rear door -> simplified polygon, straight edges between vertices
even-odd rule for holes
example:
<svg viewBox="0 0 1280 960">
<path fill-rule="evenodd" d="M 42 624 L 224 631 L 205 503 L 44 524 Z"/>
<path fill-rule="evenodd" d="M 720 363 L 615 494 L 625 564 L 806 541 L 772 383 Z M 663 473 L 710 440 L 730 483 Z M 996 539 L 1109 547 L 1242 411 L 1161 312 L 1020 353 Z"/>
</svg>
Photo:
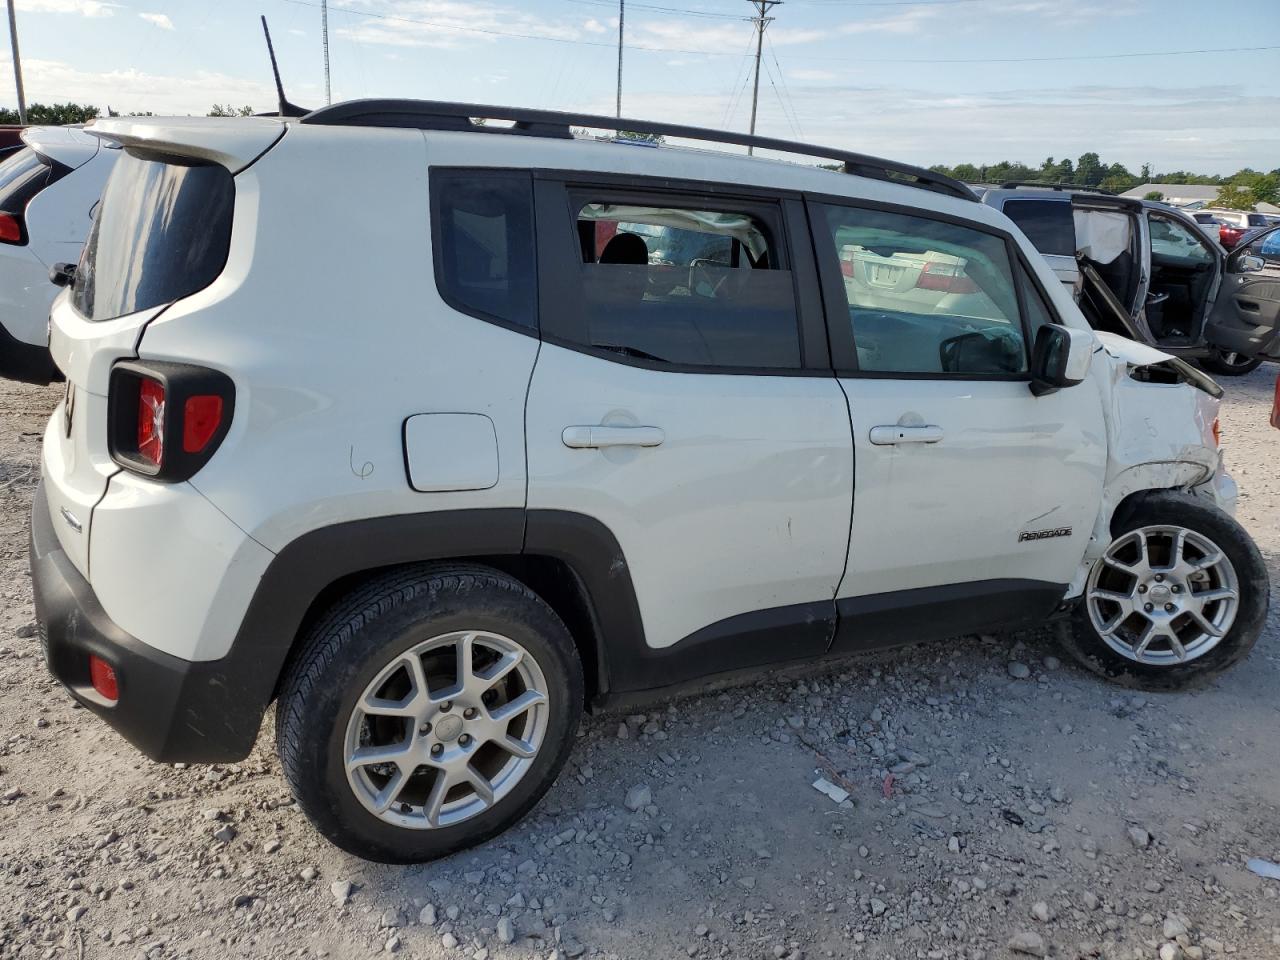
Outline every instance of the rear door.
<svg viewBox="0 0 1280 960">
<path fill-rule="evenodd" d="M 1206 328 L 1206 337 L 1211 345 L 1225 351 L 1247 357 L 1261 356 L 1270 359 L 1280 359 L 1280 226 L 1255 237 L 1232 252 L 1227 258 L 1223 280 Z"/>
<path fill-rule="evenodd" d="M 642 626 L 636 643 L 611 636 L 612 690 L 642 689 L 767 662 L 817 656 L 825 651 L 835 628 L 834 592 L 844 566 L 852 499 L 852 451 L 846 402 L 830 368 L 801 202 L 721 187 L 663 189 L 577 175 L 566 183 L 548 174 L 535 182 L 542 342 L 527 398 L 528 551 L 540 552 L 556 523 L 606 530 L 617 546 L 600 561 L 612 583 L 630 577 Z M 599 612 L 614 617 L 627 602 Z"/>
</svg>

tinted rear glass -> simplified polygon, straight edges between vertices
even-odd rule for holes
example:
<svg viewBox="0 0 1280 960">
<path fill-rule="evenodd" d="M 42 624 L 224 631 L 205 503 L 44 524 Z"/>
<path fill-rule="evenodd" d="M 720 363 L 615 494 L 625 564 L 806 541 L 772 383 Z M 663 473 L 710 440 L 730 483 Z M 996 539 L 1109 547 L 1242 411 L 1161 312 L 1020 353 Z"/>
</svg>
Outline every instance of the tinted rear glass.
<svg viewBox="0 0 1280 960">
<path fill-rule="evenodd" d="M 233 178 L 227 169 L 217 165 L 145 158 L 127 153 L 119 159 L 107 183 L 73 284 L 72 303 L 89 320 L 105 320 L 175 301 L 208 286 L 224 268 L 229 248 L 234 194 Z"/>
<path fill-rule="evenodd" d="M 1070 201 L 1010 200 L 1004 204 L 1003 210 L 1022 230 L 1040 253 L 1047 255 L 1075 256 L 1075 239 L 1072 209 Z"/>
<path fill-rule="evenodd" d="M 0 164 L 0 211 L 12 214 L 22 214 L 30 201 L 41 191 L 69 172 L 71 168 L 41 156 L 29 147 L 24 147 L 7 155 Z"/>
</svg>

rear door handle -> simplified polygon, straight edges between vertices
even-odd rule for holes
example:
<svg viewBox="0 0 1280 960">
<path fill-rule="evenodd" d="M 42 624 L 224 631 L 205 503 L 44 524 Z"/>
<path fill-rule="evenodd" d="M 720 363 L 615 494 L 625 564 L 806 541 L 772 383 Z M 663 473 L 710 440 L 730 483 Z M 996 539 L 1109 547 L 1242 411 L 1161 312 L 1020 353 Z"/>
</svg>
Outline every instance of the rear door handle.
<svg viewBox="0 0 1280 960">
<path fill-rule="evenodd" d="M 661 428 L 650 426 L 628 426 L 576 425 L 565 427 L 562 433 L 562 441 L 566 447 L 577 449 L 638 446 L 639 447 L 655 447 L 663 443 L 666 435 Z"/>
<path fill-rule="evenodd" d="M 891 445 L 911 443 L 936 443 L 942 440 L 944 435 L 943 429 L 936 425 L 914 426 L 882 425 L 871 428 L 869 438 L 872 445 Z"/>
</svg>

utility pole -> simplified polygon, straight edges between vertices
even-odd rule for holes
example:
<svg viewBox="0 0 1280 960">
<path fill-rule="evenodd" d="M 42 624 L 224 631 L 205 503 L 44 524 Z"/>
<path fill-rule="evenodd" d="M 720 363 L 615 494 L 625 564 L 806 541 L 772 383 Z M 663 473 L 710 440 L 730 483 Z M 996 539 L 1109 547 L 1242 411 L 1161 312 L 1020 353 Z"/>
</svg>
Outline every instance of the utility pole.
<svg viewBox="0 0 1280 960">
<path fill-rule="evenodd" d="M 755 135 L 763 36 L 766 28 L 775 18 L 766 15 L 774 7 L 781 4 L 783 0 L 749 0 L 757 11 L 757 15 L 751 19 L 756 26 L 757 36 L 757 47 L 755 57 L 755 72 L 752 104 L 749 133 Z M 753 155 L 753 146 L 748 146 L 748 155 Z"/>
<path fill-rule="evenodd" d="M 322 22 L 322 38 L 324 70 L 326 105 L 332 103 L 331 95 L 330 74 L 329 41 L 327 6 L 327 0 L 322 0 L 321 4 Z"/>
<path fill-rule="evenodd" d="M 8 16 L 12 50 L 12 56 L 15 78 L 19 119 L 22 126 L 27 124 L 25 97 L 21 68 L 16 23 L 15 0 L 8 0 Z"/>
<path fill-rule="evenodd" d="M 621 119 L 622 107 L 623 61 L 624 37 L 625 5 L 625 0 L 619 0 L 618 56 L 617 74 L 616 109 L 616 118 Z"/>
</svg>

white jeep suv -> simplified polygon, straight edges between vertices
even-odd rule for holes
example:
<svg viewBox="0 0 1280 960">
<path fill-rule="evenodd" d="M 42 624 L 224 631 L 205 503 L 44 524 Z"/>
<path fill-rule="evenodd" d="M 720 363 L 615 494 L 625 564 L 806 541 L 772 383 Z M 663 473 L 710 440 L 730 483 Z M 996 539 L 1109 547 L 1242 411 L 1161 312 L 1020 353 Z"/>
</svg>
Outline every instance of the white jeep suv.
<svg viewBox="0 0 1280 960">
<path fill-rule="evenodd" d="M 78 268 L 52 310 L 52 350 L 69 386 L 47 429 L 31 536 L 36 605 L 49 668 L 74 697 L 158 761 L 223 762 L 245 757 L 273 700 L 282 769 L 316 828 L 342 848 L 384 862 L 429 860 L 495 835 L 533 807 L 563 766 L 581 714 L 755 668 L 1058 618 L 1067 647 L 1087 668 L 1127 684 L 1166 689 L 1217 674 L 1247 654 L 1266 616 L 1267 576 L 1257 549 L 1230 515 L 1236 495 L 1217 448 L 1217 385 L 1155 349 L 1094 333 L 1041 257 L 1009 220 L 954 181 L 917 168 L 819 147 L 628 119 L 626 129 L 839 160 L 844 172 L 715 152 L 572 137 L 571 128 L 614 129 L 613 118 L 430 102 L 364 100 L 290 119 L 109 119 L 89 131 L 124 147 Z"/>
</svg>

